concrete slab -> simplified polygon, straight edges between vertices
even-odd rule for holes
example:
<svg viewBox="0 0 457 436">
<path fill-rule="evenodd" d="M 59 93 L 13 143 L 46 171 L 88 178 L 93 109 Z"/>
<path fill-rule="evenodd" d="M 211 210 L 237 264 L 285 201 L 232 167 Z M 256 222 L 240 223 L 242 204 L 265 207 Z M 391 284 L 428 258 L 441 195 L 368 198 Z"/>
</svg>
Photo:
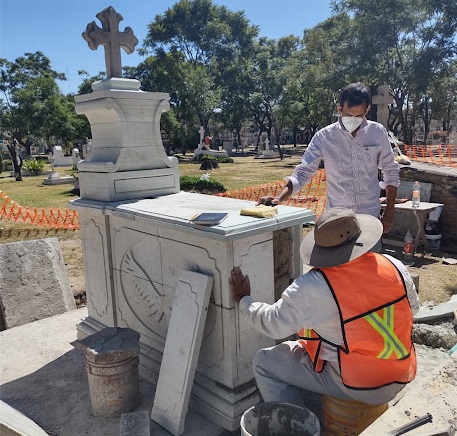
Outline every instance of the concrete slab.
<svg viewBox="0 0 457 436">
<path fill-rule="evenodd" d="M 160 370 L 151 418 L 177 436 L 182 434 L 184 430 L 184 423 L 188 408 L 189 400 L 199 355 L 213 281 L 213 277 L 193 272 L 184 270 L 180 272 L 171 315 L 163 357 Z"/>
<path fill-rule="evenodd" d="M 46 432 L 33 421 L 18 411 L 2 401 L 0 401 L 0 434 L 4 436 L 27 436 L 31 435 L 36 436 L 49 436 Z"/>
<path fill-rule="evenodd" d="M 419 311 L 414 318 L 414 322 L 421 322 L 433 320 L 445 317 L 451 317 L 457 309 L 457 300 L 450 300 L 450 301 L 433 306 L 422 306 Z"/>
<path fill-rule="evenodd" d="M 151 436 L 150 427 L 150 417 L 148 411 L 144 410 L 142 411 L 134 412 L 123 414 L 121 415 L 120 432 L 120 436 Z"/>
<path fill-rule="evenodd" d="M 87 309 L 83 308 L 0 332 L 0 399 L 33 420 L 48 433 L 60 436 L 111 436 L 119 434 L 120 418 L 104 418 L 92 416 L 84 355 L 70 344 L 76 339 L 76 324 L 83 318 L 87 317 Z M 379 431 L 364 434 L 369 436 L 382 434 L 389 429 L 396 428 L 414 417 L 424 415 L 423 411 L 415 408 L 417 404 L 430 410 L 439 427 L 438 415 L 433 410 L 442 408 L 442 404 L 447 402 L 455 414 L 457 403 L 455 399 L 457 382 L 456 357 L 452 360 L 446 352 L 418 345 L 416 347 L 418 358 L 418 372 L 416 379 L 405 388 L 390 405 L 389 413 L 400 407 L 398 416 L 402 417 L 402 422 L 397 418 Z M 197 413 L 192 409 L 188 410 L 185 425 L 184 436 L 239 436 L 240 432 L 229 432 L 217 426 Z M 140 379 L 141 405 L 134 411 L 151 411 L 155 387 L 145 379 Z M 151 421 L 151 433 L 155 436 L 170 436 L 169 432 L 156 423 Z M 435 378 L 435 383 L 425 381 L 437 366 L 441 372 L 440 378 Z M 441 367 L 444 362 L 453 362 L 453 366 Z M 404 404 L 412 409 L 400 409 Z M 314 413 L 318 414 L 317 410 L 309 407 Z M 453 419 L 451 413 L 446 419 Z M 449 409 L 443 408 L 443 413 Z M 404 402 L 399 402 L 404 397 Z"/>
<path fill-rule="evenodd" d="M 33 420 L 49 434 L 61 436 L 111 436 L 119 434 L 121 417 L 108 418 L 97 417 L 92 414 L 85 364 L 84 354 L 72 346 L 71 342 L 77 339 L 76 324 L 87 316 L 87 309 L 83 308 L 0 332 L 0 399 Z M 194 411 L 188 410 L 185 425 L 185 436 L 237 436 L 215 425 Z M 140 405 L 134 412 L 147 411 L 149 417 L 155 391 L 155 385 L 140 378 Z M 170 436 L 170 433 L 155 422 L 151 422 L 151 433 L 155 436 Z"/>
<path fill-rule="evenodd" d="M 423 416 L 430 412 L 432 416 L 432 423 L 428 423 L 416 429 L 409 431 L 408 435 L 436 434 L 444 428 L 448 427 L 457 422 L 457 388 L 456 390 L 457 370 L 456 361 L 450 358 L 441 362 L 435 370 L 430 372 L 427 376 L 421 378 L 421 384 L 416 383 L 399 399 L 379 418 L 360 435 L 367 436 L 380 435 L 404 425 L 416 418 Z"/>
</svg>

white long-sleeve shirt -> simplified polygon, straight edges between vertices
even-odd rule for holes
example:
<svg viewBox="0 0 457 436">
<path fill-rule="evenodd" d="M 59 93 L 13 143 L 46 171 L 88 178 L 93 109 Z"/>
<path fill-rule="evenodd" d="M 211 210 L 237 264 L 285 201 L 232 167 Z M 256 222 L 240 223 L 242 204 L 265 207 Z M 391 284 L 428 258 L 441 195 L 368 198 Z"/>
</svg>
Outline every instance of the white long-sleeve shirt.
<svg viewBox="0 0 457 436">
<path fill-rule="evenodd" d="M 344 207 L 352 209 L 356 213 L 364 213 L 380 218 L 380 188 L 384 189 L 388 185 L 398 187 L 400 183 L 399 176 L 399 166 L 395 161 L 386 130 L 381 124 L 364 119 L 354 138 L 338 121 L 322 129 L 315 134 L 303 156 L 303 160 L 295 169 L 293 175 L 284 179 L 292 181 L 294 195 L 306 184 L 308 184 L 323 158 L 325 167 L 327 187 L 327 207 Z M 378 169 L 382 172 L 383 182 L 378 182 Z"/>
<path fill-rule="evenodd" d="M 320 336 L 335 344 L 343 344 L 343 339 L 341 329 L 341 325 L 338 308 L 328 285 L 322 274 L 316 270 L 312 270 L 297 278 L 283 293 L 280 299 L 273 304 L 257 302 L 250 296 L 245 296 L 240 300 L 239 308 L 242 315 L 253 328 L 270 337 L 277 339 L 281 339 L 297 333 L 302 328 L 310 328 L 318 332 Z M 399 260 L 388 255 L 384 255 L 397 267 L 404 279 L 408 298 L 414 316 L 418 311 L 420 306 L 414 283 L 405 265 Z M 330 361 L 337 361 L 337 353 L 335 348 L 323 342 L 321 358 Z"/>
</svg>

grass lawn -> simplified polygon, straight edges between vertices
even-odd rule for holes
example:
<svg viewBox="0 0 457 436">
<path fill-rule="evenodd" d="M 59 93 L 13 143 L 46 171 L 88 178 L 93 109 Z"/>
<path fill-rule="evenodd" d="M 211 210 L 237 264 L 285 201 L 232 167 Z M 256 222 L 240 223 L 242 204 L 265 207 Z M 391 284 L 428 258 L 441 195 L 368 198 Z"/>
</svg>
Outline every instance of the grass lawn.
<svg viewBox="0 0 457 436">
<path fill-rule="evenodd" d="M 234 164 L 219 164 L 220 168 L 209 171 L 199 169 L 200 164 L 191 162 L 192 154 L 180 158 L 179 170 L 180 175 L 200 176 L 204 173 L 209 172 L 212 179 L 222 183 L 228 191 L 274 182 L 292 173 L 294 168 L 301 160 L 304 149 L 301 147 L 286 149 L 288 156 L 283 159 L 255 159 L 253 155 L 234 157 Z M 52 186 L 46 186 L 41 183 L 48 175 L 43 175 L 32 177 L 24 177 L 22 182 L 17 182 L 5 172 L 0 175 L 0 190 L 20 205 L 27 208 L 63 209 L 67 207 L 68 201 L 78 197 L 72 193 L 73 185 L 69 184 Z M 17 223 L 12 220 L 0 219 L 0 243 L 5 243 L 31 239 L 44 238 L 56 236 L 60 240 L 66 264 L 69 269 L 70 276 L 77 276 L 77 270 L 81 277 L 81 282 L 84 282 L 79 231 L 69 230 L 58 230 L 40 227 L 29 224 Z M 417 271 L 420 275 L 421 287 L 420 295 L 421 301 L 430 301 L 440 302 L 447 301 L 452 294 L 456 292 L 457 272 L 455 268 L 443 266 L 441 259 L 444 253 L 440 251 L 431 253 L 422 253 L 417 255 L 417 262 L 412 269 Z M 68 175 L 68 169 L 57 168 L 62 176 Z M 5 201 L 0 197 L 0 209 Z M 49 171 L 50 167 L 44 169 Z"/>
</svg>

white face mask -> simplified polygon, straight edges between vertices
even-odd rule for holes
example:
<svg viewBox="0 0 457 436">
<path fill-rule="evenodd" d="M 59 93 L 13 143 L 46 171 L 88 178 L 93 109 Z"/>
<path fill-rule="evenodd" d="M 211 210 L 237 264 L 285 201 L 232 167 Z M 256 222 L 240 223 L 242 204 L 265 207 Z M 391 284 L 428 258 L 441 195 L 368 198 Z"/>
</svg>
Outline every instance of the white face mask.
<svg viewBox="0 0 457 436">
<path fill-rule="evenodd" d="M 358 128 L 361 124 L 364 118 L 360 117 L 346 116 L 341 116 L 341 121 L 344 127 L 347 131 L 351 133 Z"/>
</svg>

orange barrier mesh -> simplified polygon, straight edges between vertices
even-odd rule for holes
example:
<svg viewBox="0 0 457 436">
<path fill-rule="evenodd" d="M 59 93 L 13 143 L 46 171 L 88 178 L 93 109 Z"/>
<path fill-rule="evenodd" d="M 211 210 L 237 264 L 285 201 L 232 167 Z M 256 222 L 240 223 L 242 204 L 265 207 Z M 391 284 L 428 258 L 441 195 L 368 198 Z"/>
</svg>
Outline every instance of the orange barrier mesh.
<svg viewBox="0 0 457 436">
<path fill-rule="evenodd" d="M 2 191 L 0 189 L 0 220 L 12 221 L 27 224 L 54 229 L 79 230 L 79 217 L 76 211 L 65 209 L 26 208 L 21 206 Z M 324 211 L 326 203 L 326 181 L 325 170 L 322 169 L 317 171 L 307 185 L 294 196 L 286 200 L 283 204 L 290 206 L 303 207 L 312 210 L 317 217 Z M 261 196 L 276 196 L 281 192 L 285 185 L 285 181 L 281 180 L 276 182 L 229 191 L 214 195 L 246 200 L 258 201 Z"/>
<path fill-rule="evenodd" d="M 430 145 L 406 145 L 405 143 L 403 153 L 412 160 L 444 166 L 453 167 L 457 167 L 457 145 L 446 144 Z"/>
<path fill-rule="evenodd" d="M 9 197 L 5 192 L 0 190 L 0 219 L 4 219 L 7 221 L 12 221 L 27 224 L 27 223 L 38 226 L 56 229 L 75 230 L 79 230 L 79 217 L 76 211 L 72 211 L 67 209 L 53 209 L 35 208 L 31 209 L 23 207 Z"/>
<path fill-rule="evenodd" d="M 326 181 L 325 170 L 321 169 L 316 172 L 309 183 L 302 188 L 296 195 L 286 200 L 283 204 L 288 206 L 303 207 L 312 210 L 317 217 L 325 210 L 326 202 Z M 253 201 L 257 201 L 261 196 L 277 196 L 282 190 L 287 182 L 283 180 L 276 182 L 229 191 L 214 195 L 219 196 Z"/>
</svg>

